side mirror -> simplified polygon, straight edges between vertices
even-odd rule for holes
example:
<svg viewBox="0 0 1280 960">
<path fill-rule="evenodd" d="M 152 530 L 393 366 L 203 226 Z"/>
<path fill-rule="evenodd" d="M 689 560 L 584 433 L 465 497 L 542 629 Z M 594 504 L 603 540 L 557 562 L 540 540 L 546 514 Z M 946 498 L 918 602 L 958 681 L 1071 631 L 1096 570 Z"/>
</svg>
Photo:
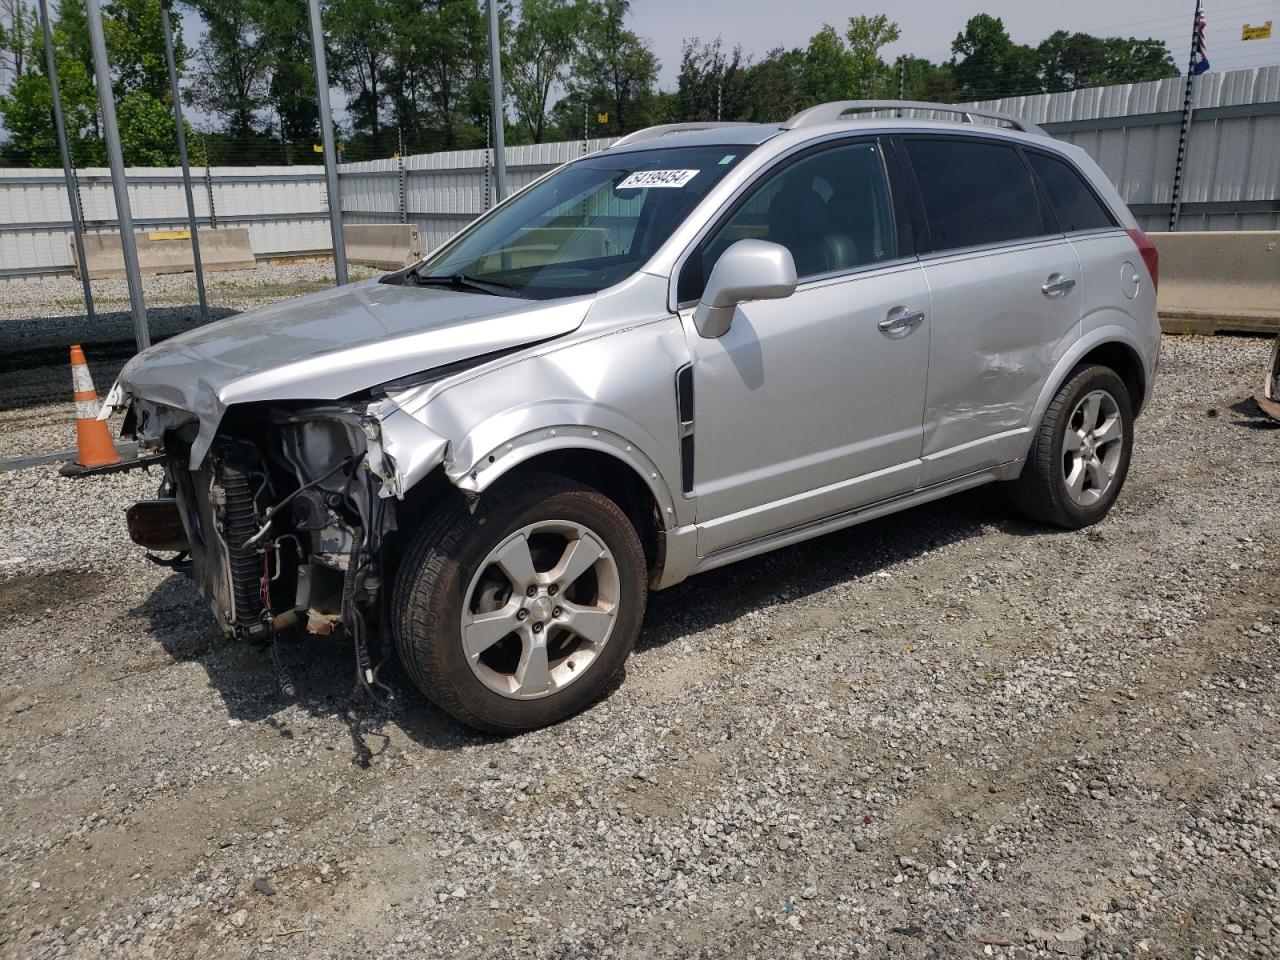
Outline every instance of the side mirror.
<svg viewBox="0 0 1280 960">
<path fill-rule="evenodd" d="M 741 303 L 752 300 L 787 298 L 794 292 L 797 284 L 797 275 L 791 251 L 779 244 L 756 239 L 745 239 L 736 242 L 727 248 L 714 266 L 694 315 L 693 322 L 700 336 L 709 339 L 719 338 L 729 330 L 735 309 Z"/>
</svg>

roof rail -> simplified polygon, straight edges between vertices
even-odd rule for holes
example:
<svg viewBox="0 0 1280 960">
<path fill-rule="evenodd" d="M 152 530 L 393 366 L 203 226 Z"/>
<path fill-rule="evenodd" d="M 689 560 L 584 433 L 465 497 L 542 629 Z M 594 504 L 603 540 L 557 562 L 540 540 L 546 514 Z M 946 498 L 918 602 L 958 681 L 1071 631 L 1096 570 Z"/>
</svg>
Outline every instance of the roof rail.
<svg viewBox="0 0 1280 960">
<path fill-rule="evenodd" d="M 658 138 L 679 133 L 700 131 L 726 127 L 736 127 L 748 125 L 755 125 L 748 122 L 695 121 L 652 126 L 636 131 L 618 140 L 611 146 L 615 147 Z"/>
<path fill-rule="evenodd" d="M 964 123 L 973 123 L 975 116 L 999 121 L 1018 131 L 1034 135 L 1049 136 L 1044 130 L 1034 123 L 1012 115 L 975 107 L 920 101 L 898 100 L 847 100 L 816 105 L 794 115 L 782 125 L 783 129 L 794 129 L 798 127 L 838 121 L 848 112 L 879 110 L 925 110 L 959 115 Z"/>
</svg>

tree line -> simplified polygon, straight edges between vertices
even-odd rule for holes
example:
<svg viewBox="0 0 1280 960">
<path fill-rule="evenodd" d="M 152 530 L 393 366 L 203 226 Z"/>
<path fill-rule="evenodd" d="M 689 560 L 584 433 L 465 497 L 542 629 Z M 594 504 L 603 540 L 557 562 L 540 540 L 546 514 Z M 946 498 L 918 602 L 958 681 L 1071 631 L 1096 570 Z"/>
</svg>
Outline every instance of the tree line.
<svg viewBox="0 0 1280 960">
<path fill-rule="evenodd" d="M 851 17 L 842 28 L 824 24 L 803 47 L 773 49 L 756 60 L 716 40 L 685 39 L 675 89 L 658 89 L 659 62 L 646 41 L 630 28 L 630 0 L 519 0 L 500 7 L 507 143 L 615 136 L 654 123 L 709 119 L 778 121 L 809 105 L 830 100 L 897 97 L 956 102 L 1177 76 L 1178 71 L 1164 42 L 1057 31 L 1034 46 L 1015 43 L 1000 18 L 978 13 L 954 39 L 949 60 L 938 62 L 906 54 L 889 60 L 883 50 L 901 39 L 900 27 L 884 14 Z M 487 145 L 490 101 L 486 20 L 483 0 L 324 0 L 323 13 L 331 80 L 346 96 L 338 133 L 346 160 Z M 176 0 L 203 23 L 198 49 L 188 49 L 175 16 L 175 55 L 185 94 L 208 129 L 188 136 L 196 162 L 249 163 L 315 162 L 318 122 L 306 0 Z M 136 166 L 177 163 L 158 0 L 105 0 L 102 12 L 125 161 Z M 0 147 L 2 161 L 22 165 L 58 165 L 41 36 L 32 0 L 0 0 L 0 116 L 9 137 Z M 98 165 L 104 158 L 83 0 L 55 0 L 53 43 L 73 153 L 77 165 Z"/>
</svg>

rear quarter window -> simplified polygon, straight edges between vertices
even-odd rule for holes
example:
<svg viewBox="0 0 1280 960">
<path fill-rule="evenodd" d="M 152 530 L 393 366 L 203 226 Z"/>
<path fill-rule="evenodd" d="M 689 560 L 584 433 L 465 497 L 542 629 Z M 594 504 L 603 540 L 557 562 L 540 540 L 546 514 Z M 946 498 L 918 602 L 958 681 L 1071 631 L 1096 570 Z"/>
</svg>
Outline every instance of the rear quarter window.
<svg viewBox="0 0 1280 960">
<path fill-rule="evenodd" d="M 1060 159 L 1044 154 L 1028 152 L 1027 157 L 1042 185 L 1060 229 L 1065 232 L 1110 228 L 1116 226 L 1114 219 L 1083 178 L 1072 165 Z"/>
<path fill-rule="evenodd" d="M 958 137 L 905 139 L 905 146 L 918 183 L 934 251 L 1028 239 L 1054 232 L 1046 223 L 1032 176 L 1013 146 Z"/>
</svg>

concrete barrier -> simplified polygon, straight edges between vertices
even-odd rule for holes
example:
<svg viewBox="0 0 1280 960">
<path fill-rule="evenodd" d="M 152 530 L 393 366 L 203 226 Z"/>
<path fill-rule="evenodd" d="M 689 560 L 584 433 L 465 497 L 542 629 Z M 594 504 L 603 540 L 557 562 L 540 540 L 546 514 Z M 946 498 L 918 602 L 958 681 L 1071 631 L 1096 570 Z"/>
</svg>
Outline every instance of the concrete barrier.
<svg viewBox="0 0 1280 960">
<path fill-rule="evenodd" d="M 190 272 L 195 270 L 189 230 L 135 231 L 140 271 L 144 275 Z M 246 227 L 222 229 L 200 229 L 199 234 L 202 264 L 206 272 L 248 269 L 257 267 Z M 99 233 L 85 235 L 86 258 L 90 279 L 125 276 L 120 234 Z M 71 238 L 73 273 L 79 278 L 79 269 Z"/>
<path fill-rule="evenodd" d="M 397 269 L 415 262 L 423 257 L 421 238 L 418 227 L 413 224 L 353 224 L 343 226 L 343 237 L 348 261 L 387 269 Z"/>
<path fill-rule="evenodd" d="M 1160 232 L 1149 234 L 1159 253 L 1158 308 L 1163 328 L 1168 332 L 1204 332 L 1230 331 L 1280 333 L 1280 231 Z"/>
</svg>

